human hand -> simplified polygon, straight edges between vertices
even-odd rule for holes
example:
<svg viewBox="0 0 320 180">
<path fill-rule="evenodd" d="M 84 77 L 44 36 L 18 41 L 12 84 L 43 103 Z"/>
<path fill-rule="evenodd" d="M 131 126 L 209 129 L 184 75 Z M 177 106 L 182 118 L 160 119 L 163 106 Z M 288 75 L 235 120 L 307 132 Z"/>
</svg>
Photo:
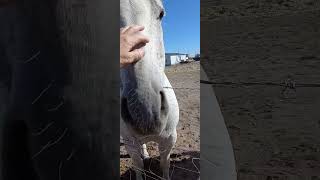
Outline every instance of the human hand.
<svg viewBox="0 0 320 180">
<path fill-rule="evenodd" d="M 128 26 L 120 29 L 120 68 L 124 67 L 128 65 L 136 62 L 140 60 L 144 57 L 145 53 L 143 48 L 149 41 L 149 40 L 146 36 L 141 33 L 140 32 L 144 30 L 144 26 L 133 25 L 132 26 Z"/>
</svg>

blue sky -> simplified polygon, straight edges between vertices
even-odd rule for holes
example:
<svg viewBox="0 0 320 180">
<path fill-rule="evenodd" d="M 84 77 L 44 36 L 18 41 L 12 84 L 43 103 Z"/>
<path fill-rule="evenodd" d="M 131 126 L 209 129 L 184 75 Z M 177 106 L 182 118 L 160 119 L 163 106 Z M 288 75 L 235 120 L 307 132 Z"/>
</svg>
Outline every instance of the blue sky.
<svg viewBox="0 0 320 180">
<path fill-rule="evenodd" d="M 200 52 L 200 0 L 163 0 L 166 11 L 166 15 L 164 18 L 162 23 L 163 27 L 164 36 L 164 40 L 166 52 L 171 52 L 188 53 L 193 55 Z"/>
</svg>

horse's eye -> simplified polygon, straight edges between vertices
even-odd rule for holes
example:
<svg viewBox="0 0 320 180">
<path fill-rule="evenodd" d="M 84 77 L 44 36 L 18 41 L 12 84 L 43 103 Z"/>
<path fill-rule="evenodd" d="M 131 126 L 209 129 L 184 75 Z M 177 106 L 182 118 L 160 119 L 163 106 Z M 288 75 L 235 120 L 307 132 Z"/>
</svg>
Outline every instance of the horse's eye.
<svg viewBox="0 0 320 180">
<path fill-rule="evenodd" d="M 161 11 L 158 18 L 160 20 L 163 18 L 165 13 L 164 10 L 161 10 Z"/>
</svg>

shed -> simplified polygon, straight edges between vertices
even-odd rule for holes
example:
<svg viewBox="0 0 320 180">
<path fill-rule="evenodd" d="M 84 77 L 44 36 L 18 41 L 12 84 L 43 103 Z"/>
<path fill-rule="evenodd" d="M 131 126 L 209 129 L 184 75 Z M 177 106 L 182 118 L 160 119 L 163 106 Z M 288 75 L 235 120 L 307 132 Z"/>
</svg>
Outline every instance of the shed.
<svg viewBox="0 0 320 180">
<path fill-rule="evenodd" d="M 187 54 L 175 53 L 166 53 L 165 56 L 165 62 L 166 66 L 168 66 L 180 63 L 181 62 L 183 62 L 187 60 Z"/>
</svg>

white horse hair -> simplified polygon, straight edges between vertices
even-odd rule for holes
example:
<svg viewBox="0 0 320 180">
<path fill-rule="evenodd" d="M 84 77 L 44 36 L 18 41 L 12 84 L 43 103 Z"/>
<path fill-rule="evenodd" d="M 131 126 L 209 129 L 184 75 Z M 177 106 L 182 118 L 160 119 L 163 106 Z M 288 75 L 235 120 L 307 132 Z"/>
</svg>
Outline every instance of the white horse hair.
<svg viewBox="0 0 320 180">
<path fill-rule="evenodd" d="M 161 21 L 164 11 L 162 0 L 120 0 L 120 28 L 131 25 L 143 25 L 146 29 L 142 32 L 150 38 L 150 42 L 144 47 L 145 51 L 145 55 L 143 59 L 136 63 L 120 70 L 121 82 L 121 87 L 120 91 L 121 97 L 121 108 L 120 131 L 127 151 L 131 158 L 132 158 L 137 180 L 143 179 L 143 171 L 144 167 L 143 160 L 149 157 L 145 143 L 152 141 L 157 142 L 159 146 L 160 156 L 160 166 L 162 170 L 164 179 L 170 179 L 169 175 L 170 159 L 170 153 L 176 141 L 177 137 L 176 127 L 179 120 L 179 109 L 177 100 L 174 92 L 164 72 L 165 66 L 165 60 L 163 40 L 163 35 Z"/>
</svg>

